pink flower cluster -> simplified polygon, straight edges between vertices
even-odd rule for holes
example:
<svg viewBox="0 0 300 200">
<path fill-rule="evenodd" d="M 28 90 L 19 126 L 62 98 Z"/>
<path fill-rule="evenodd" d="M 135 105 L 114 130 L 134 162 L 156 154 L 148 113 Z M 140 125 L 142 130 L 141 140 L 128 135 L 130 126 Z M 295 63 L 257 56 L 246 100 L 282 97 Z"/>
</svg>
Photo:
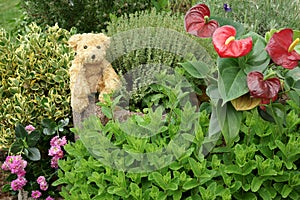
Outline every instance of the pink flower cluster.
<svg viewBox="0 0 300 200">
<path fill-rule="evenodd" d="M 25 170 L 25 169 L 27 165 L 27 161 L 23 160 L 23 158 L 19 155 L 15 156 L 8 156 L 5 161 L 2 165 L 1 167 L 2 169 L 7 171 L 10 170 L 12 174 L 16 174 L 18 176 L 17 179 L 13 180 L 11 183 L 11 188 L 16 191 L 21 189 L 26 185 L 27 181 L 25 178 L 26 171 Z"/>
<path fill-rule="evenodd" d="M 61 158 L 63 158 L 64 154 L 63 150 L 60 148 L 63 146 L 67 143 L 66 137 L 64 136 L 61 138 L 60 138 L 57 136 L 56 136 L 51 139 L 50 144 L 51 146 L 48 153 L 49 156 L 53 156 L 53 158 L 51 160 L 51 167 L 54 168 L 58 168 L 58 160 Z"/>
<path fill-rule="evenodd" d="M 48 182 L 47 184 L 46 180 L 44 176 L 39 176 L 37 180 L 37 182 L 39 185 L 41 190 L 46 191 L 48 188 Z"/>
<path fill-rule="evenodd" d="M 39 185 L 41 190 L 46 191 L 48 188 L 48 184 L 45 177 L 44 176 L 40 176 L 37 178 L 37 182 Z M 37 199 L 41 197 L 42 193 L 38 190 L 34 190 L 33 192 L 32 190 L 31 196 L 33 199 Z M 53 200 L 55 199 L 50 196 L 49 196 L 45 199 L 48 200 Z"/>
</svg>

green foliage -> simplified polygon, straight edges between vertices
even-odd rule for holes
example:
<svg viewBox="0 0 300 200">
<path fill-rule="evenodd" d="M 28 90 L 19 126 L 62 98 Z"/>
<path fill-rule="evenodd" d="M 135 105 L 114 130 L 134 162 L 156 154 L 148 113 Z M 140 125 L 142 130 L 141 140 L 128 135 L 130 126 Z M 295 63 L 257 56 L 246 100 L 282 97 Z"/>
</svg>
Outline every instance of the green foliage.
<svg viewBox="0 0 300 200">
<path fill-rule="evenodd" d="M 225 2 L 221 0 L 205 0 L 200 3 L 205 3 L 209 6 L 211 11 L 211 15 L 216 16 L 220 16 L 228 18 L 241 23 L 245 26 L 246 31 L 253 31 L 263 36 L 267 31 L 274 28 L 276 29 L 284 27 L 288 27 L 293 29 L 297 29 L 300 27 L 297 23 L 300 19 L 299 10 L 300 6 L 298 0 L 279 0 L 275 1 L 271 0 L 253 1 L 245 1 L 233 0 Z M 223 8 L 223 3 L 228 3 L 231 8 L 232 8 L 232 12 L 225 12 Z"/>
<path fill-rule="evenodd" d="M 148 1 L 144 0 L 140 1 L 132 0 L 121 0 L 117 1 L 105 0 L 95 0 L 91 1 L 87 0 L 68 0 L 70 1 L 63 0 L 55 1 L 33 0 L 21 0 L 21 4 L 29 18 L 28 20 L 35 22 L 39 25 L 47 25 L 54 26 L 57 22 L 59 26 L 65 29 L 69 30 L 74 26 L 80 32 L 99 32 L 106 28 L 106 24 L 110 19 L 112 17 L 116 17 L 120 16 L 125 13 L 132 13 L 141 10 L 148 9 L 151 5 Z"/>
<path fill-rule="evenodd" d="M 299 172 L 300 152 L 300 138 L 299 131 L 300 123 L 299 112 L 293 110 L 287 114 L 287 124 L 292 126 L 286 126 L 284 133 L 280 132 L 277 125 L 262 120 L 257 111 L 253 111 L 244 113 L 237 143 L 230 148 L 224 146 L 221 139 L 215 148 L 204 158 L 201 152 L 205 136 L 208 132 L 209 116 L 206 112 L 193 112 L 193 115 L 198 115 L 197 131 L 188 148 L 170 164 L 160 169 L 146 172 L 134 173 L 134 169 L 129 167 L 136 166 L 139 156 L 130 159 L 128 155 L 119 152 L 123 149 L 127 152 L 144 153 L 161 149 L 172 142 L 171 137 L 167 133 L 162 137 L 155 134 L 155 141 L 150 138 L 133 137 L 132 132 L 126 131 L 120 127 L 130 127 L 130 119 L 122 124 L 112 120 L 104 127 L 98 120 L 92 119 L 85 121 L 85 129 L 77 130 L 84 139 L 68 145 L 65 148 L 68 154 L 67 159 L 60 162 L 59 178 L 54 185 L 63 185 L 61 195 L 66 199 L 205 199 L 300 199 L 300 176 Z M 141 125 L 149 116 L 148 114 L 140 118 L 136 116 L 131 119 L 137 124 Z M 164 160 L 163 156 L 146 160 L 154 165 Z M 164 131 L 170 134 L 176 124 L 167 124 Z M 106 151 L 100 151 L 108 142 L 113 143 L 114 148 L 111 153 L 112 146 L 106 146 Z M 158 114 L 152 120 L 161 121 L 162 114 Z M 85 143 L 88 139 L 96 142 L 92 146 Z M 180 152 L 180 148 L 173 146 L 173 152 Z M 118 152 L 125 157 L 116 157 L 116 152 Z M 95 141 L 97 133 L 101 139 Z M 119 166 L 124 166 L 121 171 Z M 184 126 L 178 126 L 179 130 Z"/>
<path fill-rule="evenodd" d="M 1 137 L 0 141 L 1 145 L 8 145 L 14 137 L 13 131 L 16 123 L 27 124 L 34 124 L 35 121 L 40 121 L 44 118 L 57 119 L 61 119 L 66 117 L 70 118 L 70 108 L 69 103 L 70 99 L 69 90 L 69 79 L 68 70 L 71 58 L 66 42 L 71 33 L 56 26 L 43 30 L 35 24 L 32 24 L 26 27 L 26 34 L 17 38 L 13 38 L 3 30 L 0 31 L 0 80 L 1 84 L 0 89 L 0 98 L 2 104 L 0 108 L 1 133 Z"/>
<path fill-rule="evenodd" d="M 152 78 L 157 69 L 155 66 L 166 66 L 172 68 L 179 67 L 178 63 L 183 61 L 188 57 L 195 57 L 211 66 L 212 60 L 211 55 L 215 56 L 215 51 L 214 51 L 209 39 L 203 39 L 197 38 L 186 33 L 182 22 L 183 18 L 183 15 L 179 13 L 175 14 L 168 12 L 158 12 L 154 10 L 151 10 L 123 16 L 112 21 L 107 27 L 107 35 L 112 36 L 111 44 L 107 54 L 108 59 L 112 64 L 116 71 L 122 72 L 123 75 L 128 72 L 136 76 L 131 79 L 140 81 L 140 85 L 147 85 Z M 140 103 L 143 98 L 153 90 L 148 87 L 141 88 L 138 84 L 134 83 L 132 87 L 140 90 L 132 95 L 132 102 L 135 104 Z M 138 72 L 133 72 L 136 68 Z"/>
</svg>

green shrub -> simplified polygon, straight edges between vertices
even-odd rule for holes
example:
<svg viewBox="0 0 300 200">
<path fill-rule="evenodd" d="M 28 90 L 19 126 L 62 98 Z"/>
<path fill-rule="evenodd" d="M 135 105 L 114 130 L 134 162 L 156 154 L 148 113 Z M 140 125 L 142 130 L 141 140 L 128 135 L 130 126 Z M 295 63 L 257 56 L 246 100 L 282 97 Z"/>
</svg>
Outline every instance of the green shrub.
<svg viewBox="0 0 300 200">
<path fill-rule="evenodd" d="M 217 56 L 211 44 L 211 39 L 205 39 L 197 38 L 187 33 L 184 28 L 183 19 L 183 15 L 180 13 L 173 14 L 170 12 L 158 12 L 154 9 L 150 11 L 137 12 L 133 14 L 125 15 L 115 19 L 108 24 L 106 34 L 112 38 L 110 47 L 107 54 L 107 58 L 112 64 L 116 71 L 126 74 L 129 70 L 132 75 L 132 69 L 139 67 L 142 69 L 133 79 L 137 79 L 140 75 L 140 83 L 142 80 L 146 81 L 150 78 L 151 79 L 153 73 L 152 68 L 148 65 L 162 65 L 172 68 L 179 67 L 178 63 L 182 62 L 189 57 L 194 57 L 208 64 L 213 62 L 211 58 Z M 137 92 L 132 97 L 133 104 L 137 104 L 148 94 L 152 92 L 147 86 L 142 88 L 138 85 L 133 85 L 133 88 L 138 88 Z"/>
<path fill-rule="evenodd" d="M 65 29 L 69 30 L 73 27 L 77 28 L 78 32 L 90 32 L 94 31 L 98 32 L 105 28 L 107 23 L 110 19 L 110 15 L 120 16 L 125 13 L 131 13 L 139 10 L 143 10 L 148 8 L 152 5 L 146 0 L 139 1 L 133 0 L 120 0 L 116 1 L 106 0 L 68 0 L 51 1 L 37 0 L 21 0 L 22 5 L 26 12 L 29 17 L 29 20 L 35 22 L 39 25 L 48 25 L 53 26 L 56 22 L 61 27 Z"/>
<path fill-rule="evenodd" d="M 44 118 L 57 119 L 70 118 L 70 108 L 69 104 L 70 98 L 68 69 L 70 65 L 70 61 L 71 57 L 69 53 L 69 49 L 66 43 L 67 39 L 71 34 L 67 31 L 56 26 L 49 27 L 45 30 L 43 30 L 35 24 L 26 27 L 26 34 L 17 38 L 11 38 L 3 29 L 0 33 L 0 83 L 1 81 L 0 92 L 1 105 L 0 107 L 1 135 L 0 144 L 8 145 L 14 137 L 13 131 L 16 123 L 18 122 L 26 125 L 31 123 L 36 124 Z"/>
<path fill-rule="evenodd" d="M 232 148 L 227 148 L 222 137 L 208 155 L 204 156 L 201 145 L 205 143 L 208 130 L 209 114 L 205 111 L 199 112 L 186 105 L 181 111 L 176 110 L 173 118 L 165 122 L 162 118 L 162 114 L 158 109 L 143 116 L 135 116 L 123 123 L 111 120 L 107 125 L 103 126 L 98 119 L 92 118 L 84 122 L 84 129 L 75 129 L 82 139 L 64 146 L 68 157 L 60 163 L 59 179 L 54 185 L 63 185 L 61 195 L 66 199 L 186 199 L 190 200 L 196 199 L 300 199 L 300 175 L 299 171 L 300 157 L 300 139 L 299 130 L 300 124 L 299 111 L 292 110 L 287 114 L 286 127 L 282 133 L 276 124 L 262 120 L 257 111 L 245 112 L 243 121 L 238 140 Z M 168 151 L 174 153 L 175 161 L 162 168 L 156 167 L 163 163 L 169 163 L 171 159 L 165 154 L 156 157 L 151 155 L 147 160 L 146 153 L 157 152 L 167 146 L 171 147 Z M 145 129 L 152 130 L 156 133 L 148 137 L 142 137 Z M 182 141 L 182 145 L 173 142 L 176 134 L 182 132 L 179 137 Z M 134 170 L 139 163 L 143 163 L 144 171 Z M 165 124 L 159 129 L 153 127 L 157 122 Z M 184 145 L 187 141 L 191 142 L 189 146 Z M 111 142 L 114 146 L 108 145 Z"/>
</svg>

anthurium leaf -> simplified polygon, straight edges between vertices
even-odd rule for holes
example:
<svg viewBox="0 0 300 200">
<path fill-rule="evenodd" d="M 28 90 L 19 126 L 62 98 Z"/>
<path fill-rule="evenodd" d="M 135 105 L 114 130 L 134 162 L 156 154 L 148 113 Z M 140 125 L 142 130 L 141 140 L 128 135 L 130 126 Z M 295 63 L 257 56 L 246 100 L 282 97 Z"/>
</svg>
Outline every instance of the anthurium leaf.
<svg viewBox="0 0 300 200">
<path fill-rule="evenodd" d="M 34 147 L 29 147 L 31 148 L 26 148 L 27 151 L 25 151 L 25 156 L 26 154 L 27 158 L 33 161 L 37 161 L 41 159 L 41 155 L 39 149 L 38 149 Z"/>
<path fill-rule="evenodd" d="M 241 111 L 250 110 L 254 108 L 260 104 L 261 100 L 262 99 L 256 98 L 251 98 L 249 94 L 249 93 L 246 94 L 238 98 L 231 101 L 231 102 L 233 106 L 237 111 Z"/>
<path fill-rule="evenodd" d="M 218 118 L 221 129 L 221 131 L 226 143 L 226 145 L 231 146 L 237 138 L 240 129 L 242 117 L 242 112 L 236 111 L 234 107 L 229 103 L 228 103 L 223 106 L 220 105 L 216 107 L 216 111 L 217 117 Z"/>
<path fill-rule="evenodd" d="M 201 79 L 206 77 L 210 70 L 208 66 L 204 62 L 200 61 L 186 61 L 188 62 L 180 63 L 180 64 L 190 75 L 196 78 L 197 78 Z"/>
<path fill-rule="evenodd" d="M 219 58 L 218 61 L 219 75 L 218 82 L 218 86 L 220 94 L 223 100 L 223 105 L 227 102 L 237 98 L 245 94 L 249 91 L 247 85 L 247 76 L 239 64 L 237 59 L 233 58 Z"/>
<path fill-rule="evenodd" d="M 239 60 L 240 66 L 245 70 L 243 71 L 247 74 L 252 71 L 257 71 L 261 72 L 265 70 L 269 64 L 270 62 L 270 58 L 267 52 L 265 51 L 266 43 L 263 37 L 253 32 L 251 32 L 246 35 L 242 37 L 252 37 L 253 45 L 252 50 L 247 55 L 238 58 Z"/>
<path fill-rule="evenodd" d="M 210 19 L 214 19 L 217 20 L 220 26 L 229 25 L 233 26 L 236 30 L 236 36 L 234 37 L 238 38 L 243 35 L 244 31 L 245 31 L 244 26 L 240 23 L 239 23 L 227 18 L 214 16 L 211 16 Z"/>
<path fill-rule="evenodd" d="M 25 139 L 28 135 L 28 134 L 23 125 L 19 124 L 17 124 L 15 130 L 15 134 L 16 138 Z"/>
</svg>

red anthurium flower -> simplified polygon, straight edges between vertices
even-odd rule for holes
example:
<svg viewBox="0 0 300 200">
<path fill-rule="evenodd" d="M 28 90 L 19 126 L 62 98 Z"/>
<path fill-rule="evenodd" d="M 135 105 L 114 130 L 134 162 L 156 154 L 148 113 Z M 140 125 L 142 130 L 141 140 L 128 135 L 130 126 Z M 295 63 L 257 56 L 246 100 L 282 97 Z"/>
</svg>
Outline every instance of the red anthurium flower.
<svg viewBox="0 0 300 200">
<path fill-rule="evenodd" d="M 294 48 L 300 41 L 298 37 L 294 42 L 293 39 L 293 30 L 291 29 L 284 29 L 276 33 L 274 33 L 266 47 L 266 50 L 270 56 L 274 63 L 288 69 L 292 69 L 296 67 L 297 66 L 300 59 L 300 55 L 294 50 Z"/>
<path fill-rule="evenodd" d="M 235 58 L 243 56 L 244 56 L 249 53 L 252 49 L 252 38 L 250 37 L 243 39 L 239 40 L 235 40 L 236 30 L 233 26 L 227 25 L 226 25 L 216 29 L 216 30 L 213 34 L 212 38 L 214 47 L 220 57 L 225 58 L 230 58 L 228 57 Z"/>
<path fill-rule="evenodd" d="M 218 27 L 219 26 L 217 21 L 215 20 L 209 20 L 210 15 L 210 11 L 208 7 L 204 4 L 198 4 L 189 9 L 185 16 L 184 22 L 185 30 L 189 33 L 191 34 L 202 38 L 211 37 L 213 33 Z"/>
<path fill-rule="evenodd" d="M 262 73 L 257 71 L 252 71 L 254 72 L 250 72 L 247 76 L 247 83 L 250 93 L 251 96 L 255 98 L 260 98 L 262 99 L 261 103 L 263 104 L 267 104 L 271 101 L 269 100 L 275 101 L 277 98 L 278 93 L 280 89 L 281 85 L 279 78 L 271 78 L 264 80 L 263 74 Z"/>
</svg>

